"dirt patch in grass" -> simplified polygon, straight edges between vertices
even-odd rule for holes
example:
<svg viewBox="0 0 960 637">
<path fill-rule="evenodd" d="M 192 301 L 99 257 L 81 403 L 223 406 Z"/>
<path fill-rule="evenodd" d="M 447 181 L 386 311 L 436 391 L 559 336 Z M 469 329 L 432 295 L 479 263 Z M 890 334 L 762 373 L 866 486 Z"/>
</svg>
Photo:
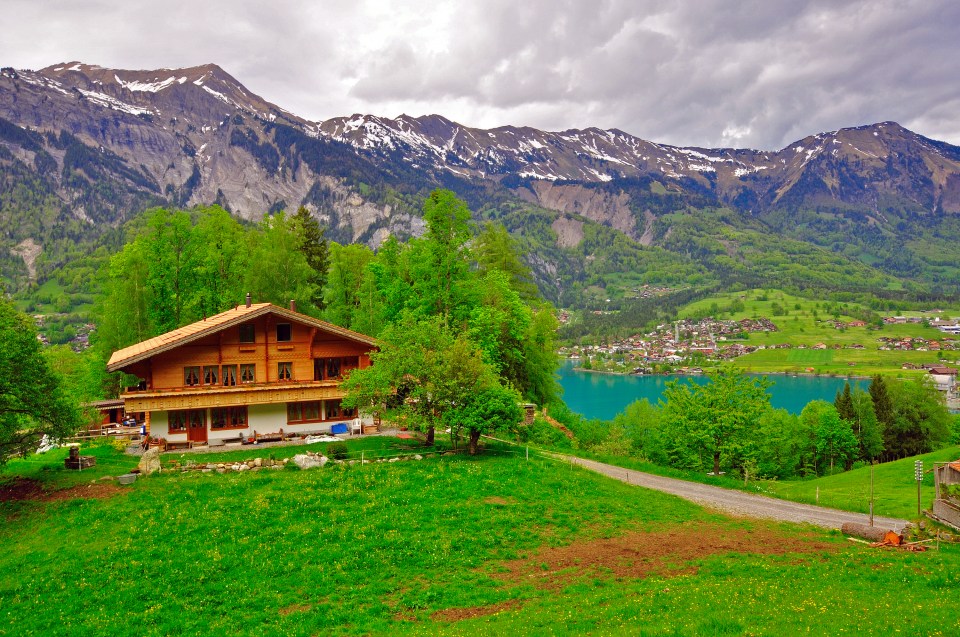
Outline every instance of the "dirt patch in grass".
<svg viewBox="0 0 960 637">
<path fill-rule="evenodd" d="M 507 610 L 511 610 L 517 608 L 522 604 L 517 600 L 510 600 L 500 603 L 486 606 L 463 608 L 454 608 L 437 611 L 430 615 L 431 619 L 438 621 L 448 621 L 452 622 L 490 615 Z"/>
<path fill-rule="evenodd" d="M 487 504 L 500 505 L 505 506 L 510 505 L 514 505 L 517 503 L 515 499 L 511 498 L 507 498 L 496 496 L 492 496 L 484 499 L 483 502 Z"/>
<path fill-rule="evenodd" d="M 312 609 L 311 605 L 307 604 L 293 604 L 286 607 L 282 608 L 278 611 L 281 616 L 286 616 L 291 614 L 295 612 L 306 612 Z"/>
<path fill-rule="evenodd" d="M 0 485 L 0 502 L 9 501 L 60 501 L 80 498 L 85 499 L 102 499 L 112 497 L 125 491 L 119 485 L 111 483 L 98 483 L 74 486 L 70 488 L 51 491 L 45 490 L 41 482 L 26 478 L 19 477 Z"/>
<path fill-rule="evenodd" d="M 31 500 L 38 500 L 43 498 L 44 492 L 42 485 L 39 481 L 20 477 L 16 477 L 13 479 L 0 485 L 0 502 Z"/>
<path fill-rule="evenodd" d="M 505 564 L 507 571 L 496 576 L 515 583 L 530 582 L 541 588 L 558 588 L 582 576 L 609 573 L 617 577 L 673 576 L 696 572 L 696 566 L 690 562 L 701 558 L 730 553 L 748 555 L 779 555 L 839 550 L 836 545 L 813 533 L 784 534 L 767 528 L 742 529 L 713 525 L 684 525 L 667 531 L 653 532 L 632 532 L 618 537 L 593 539 L 562 547 L 544 548 L 531 557 L 510 561 Z"/>
</svg>

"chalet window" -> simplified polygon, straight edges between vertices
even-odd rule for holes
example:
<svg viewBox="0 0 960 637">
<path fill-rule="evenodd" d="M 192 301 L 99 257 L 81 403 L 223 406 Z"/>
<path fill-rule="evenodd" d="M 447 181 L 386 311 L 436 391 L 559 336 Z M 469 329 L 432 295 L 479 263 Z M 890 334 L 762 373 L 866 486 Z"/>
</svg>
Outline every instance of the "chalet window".
<svg viewBox="0 0 960 637">
<path fill-rule="evenodd" d="M 303 422 L 302 409 L 302 403 L 287 403 L 287 412 L 288 422 Z"/>
<path fill-rule="evenodd" d="M 205 420 L 206 414 L 204 409 L 197 409 L 193 410 L 173 410 L 168 413 L 168 433 L 179 433 L 186 432 L 188 427 L 201 428 L 205 427 Z"/>
<path fill-rule="evenodd" d="M 168 433 L 176 433 L 185 432 L 187 428 L 186 410 L 181 410 L 179 411 L 170 411 L 168 415 Z"/>
<path fill-rule="evenodd" d="M 239 328 L 239 343 L 256 343 L 256 332 L 254 323 L 248 323 L 246 324 L 241 324 Z"/>
<path fill-rule="evenodd" d="M 225 365 L 222 367 L 223 379 L 223 386 L 235 386 L 237 383 L 237 365 Z"/>
<path fill-rule="evenodd" d="M 278 362 L 278 380 L 292 380 L 292 362 Z"/>
<path fill-rule="evenodd" d="M 319 422 L 333 420 L 347 419 L 355 417 L 356 410 L 342 407 L 340 400 L 329 400 L 327 401 L 310 401 L 291 403 L 287 404 L 288 423 L 293 424 Z"/>
<path fill-rule="evenodd" d="M 184 368 L 184 386 L 195 386 L 200 384 L 200 366 L 189 366 Z"/>
<path fill-rule="evenodd" d="M 276 325 L 276 338 L 277 342 L 288 342 L 292 340 L 292 333 L 291 324 L 287 323 L 280 323 Z"/>
<path fill-rule="evenodd" d="M 330 379 L 339 377 L 341 372 L 341 358 L 328 358 L 326 366 L 326 378 Z"/>
<path fill-rule="evenodd" d="M 307 402 L 287 403 L 288 423 L 298 423 L 319 422 L 322 420 L 321 401 L 305 401 Z"/>
<path fill-rule="evenodd" d="M 337 400 L 329 400 L 325 401 L 325 419 L 328 420 L 353 418 L 355 416 L 356 410 L 352 408 L 346 408 L 342 406 L 341 402 L 338 398 Z"/>
<path fill-rule="evenodd" d="M 248 424 L 248 414 L 246 405 L 234 407 L 214 408 L 211 411 L 211 429 L 221 429 L 246 428 Z"/>
<path fill-rule="evenodd" d="M 256 379 L 255 371 L 256 365 L 254 364 L 240 364 L 240 383 L 254 383 Z"/>
<path fill-rule="evenodd" d="M 203 384 L 208 385 L 216 385 L 219 381 L 219 369 L 215 366 L 203 366 Z"/>
<path fill-rule="evenodd" d="M 340 373 L 345 374 L 351 370 L 359 368 L 359 357 L 355 356 L 353 357 L 345 357 L 341 359 L 342 363 Z"/>
</svg>

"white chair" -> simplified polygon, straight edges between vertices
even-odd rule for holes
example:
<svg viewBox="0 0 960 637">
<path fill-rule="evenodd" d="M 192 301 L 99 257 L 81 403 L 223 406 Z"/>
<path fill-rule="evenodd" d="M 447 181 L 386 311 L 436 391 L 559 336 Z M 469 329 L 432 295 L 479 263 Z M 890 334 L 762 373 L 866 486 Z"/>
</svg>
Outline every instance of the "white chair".
<svg viewBox="0 0 960 637">
<path fill-rule="evenodd" d="M 351 434 L 362 434 L 362 420 L 358 417 L 351 420 Z"/>
</svg>

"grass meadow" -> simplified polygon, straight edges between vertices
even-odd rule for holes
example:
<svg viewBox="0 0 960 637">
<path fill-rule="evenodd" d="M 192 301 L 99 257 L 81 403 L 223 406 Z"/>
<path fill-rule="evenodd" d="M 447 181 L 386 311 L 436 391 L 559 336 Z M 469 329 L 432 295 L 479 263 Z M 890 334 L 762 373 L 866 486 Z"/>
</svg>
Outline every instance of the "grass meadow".
<svg viewBox="0 0 960 637">
<path fill-rule="evenodd" d="M 893 634 L 954 635 L 960 631 L 960 546 L 918 554 L 869 548 L 814 528 L 728 518 L 679 499 L 617 482 L 555 460 L 491 449 L 480 457 L 427 455 L 423 460 L 223 474 L 167 471 L 124 487 L 98 478 L 127 471 L 136 461 L 109 447 L 96 448 L 97 468 L 79 473 L 63 470 L 62 451 L 10 463 L 0 475 L 0 537 L 6 549 L 0 556 L 0 635 L 489 635 L 674 635 Z M 391 443 L 365 443 L 364 453 L 404 453 Z M 27 498 L 9 499 L 16 484 L 39 488 Z M 281 457 L 298 450 L 275 448 L 269 451 Z"/>
</svg>

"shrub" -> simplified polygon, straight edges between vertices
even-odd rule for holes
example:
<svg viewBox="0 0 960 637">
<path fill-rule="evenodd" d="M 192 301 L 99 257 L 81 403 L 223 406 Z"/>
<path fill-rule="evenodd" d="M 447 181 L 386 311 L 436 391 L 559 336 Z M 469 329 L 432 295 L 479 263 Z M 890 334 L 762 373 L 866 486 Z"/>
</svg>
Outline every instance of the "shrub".
<svg viewBox="0 0 960 637">
<path fill-rule="evenodd" d="M 348 448 L 345 442 L 336 442 L 328 445 L 326 452 L 327 456 L 334 459 L 343 460 L 348 457 Z"/>
</svg>

